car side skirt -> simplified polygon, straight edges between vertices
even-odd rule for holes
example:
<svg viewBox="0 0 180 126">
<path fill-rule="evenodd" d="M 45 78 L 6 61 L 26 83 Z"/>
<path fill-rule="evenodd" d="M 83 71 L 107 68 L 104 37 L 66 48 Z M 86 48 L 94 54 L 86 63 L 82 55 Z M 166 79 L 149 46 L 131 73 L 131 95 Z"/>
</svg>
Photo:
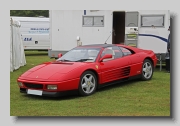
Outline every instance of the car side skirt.
<svg viewBox="0 0 180 126">
<path fill-rule="evenodd" d="M 101 84 L 98 84 L 98 89 L 108 86 L 119 83 L 125 82 L 131 80 L 140 79 L 141 78 L 141 74 L 138 75 L 130 77 L 128 77 L 114 81 Z"/>
</svg>

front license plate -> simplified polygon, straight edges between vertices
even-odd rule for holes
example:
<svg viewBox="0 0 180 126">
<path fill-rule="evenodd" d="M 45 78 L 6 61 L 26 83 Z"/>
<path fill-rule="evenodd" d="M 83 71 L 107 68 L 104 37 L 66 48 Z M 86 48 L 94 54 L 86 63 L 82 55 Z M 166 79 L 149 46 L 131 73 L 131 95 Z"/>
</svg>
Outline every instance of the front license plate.
<svg viewBox="0 0 180 126">
<path fill-rule="evenodd" d="M 38 90 L 34 90 L 28 89 L 27 94 L 37 95 L 42 96 L 42 91 Z"/>
</svg>

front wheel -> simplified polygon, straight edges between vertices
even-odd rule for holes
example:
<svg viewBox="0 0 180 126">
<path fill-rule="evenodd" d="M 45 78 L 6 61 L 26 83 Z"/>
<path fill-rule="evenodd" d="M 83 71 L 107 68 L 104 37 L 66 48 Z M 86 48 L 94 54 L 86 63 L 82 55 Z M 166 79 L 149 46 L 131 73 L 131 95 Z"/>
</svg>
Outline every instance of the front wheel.
<svg viewBox="0 0 180 126">
<path fill-rule="evenodd" d="M 145 59 L 147 60 L 144 60 L 142 68 L 142 80 L 150 80 L 152 78 L 153 72 L 153 70 L 154 72 L 152 63 L 149 59 Z"/>
<path fill-rule="evenodd" d="M 97 78 L 95 74 L 91 71 L 88 71 L 84 72 L 81 76 L 78 90 L 79 90 L 80 95 L 85 96 L 91 95 L 92 94 L 96 91 L 97 85 Z"/>
</svg>

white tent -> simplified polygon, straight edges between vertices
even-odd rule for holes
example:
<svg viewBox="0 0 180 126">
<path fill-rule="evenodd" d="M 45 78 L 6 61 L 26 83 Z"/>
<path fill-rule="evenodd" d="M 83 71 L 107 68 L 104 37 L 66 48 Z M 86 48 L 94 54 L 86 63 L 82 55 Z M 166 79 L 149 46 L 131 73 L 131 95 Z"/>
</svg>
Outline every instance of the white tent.
<svg viewBox="0 0 180 126">
<path fill-rule="evenodd" d="M 20 32 L 20 22 L 12 19 L 11 17 L 10 22 L 10 72 L 14 72 L 12 71 L 16 70 L 22 66 L 26 65 L 25 53 L 24 52 L 23 44 Z"/>
</svg>

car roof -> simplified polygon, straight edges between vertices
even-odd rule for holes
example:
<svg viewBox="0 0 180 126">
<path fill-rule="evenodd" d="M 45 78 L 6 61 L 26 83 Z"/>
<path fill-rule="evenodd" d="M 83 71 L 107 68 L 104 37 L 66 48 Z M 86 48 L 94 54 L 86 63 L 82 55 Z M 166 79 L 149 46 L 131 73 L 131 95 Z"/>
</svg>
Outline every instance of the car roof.
<svg viewBox="0 0 180 126">
<path fill-rule="evenodd" d="M 115 44 L 93 44 L 89 45 L 83 45 L 78 47 L 96 47 L 103 48 L 107 47 L 116 46 Z"/>
</svg>

